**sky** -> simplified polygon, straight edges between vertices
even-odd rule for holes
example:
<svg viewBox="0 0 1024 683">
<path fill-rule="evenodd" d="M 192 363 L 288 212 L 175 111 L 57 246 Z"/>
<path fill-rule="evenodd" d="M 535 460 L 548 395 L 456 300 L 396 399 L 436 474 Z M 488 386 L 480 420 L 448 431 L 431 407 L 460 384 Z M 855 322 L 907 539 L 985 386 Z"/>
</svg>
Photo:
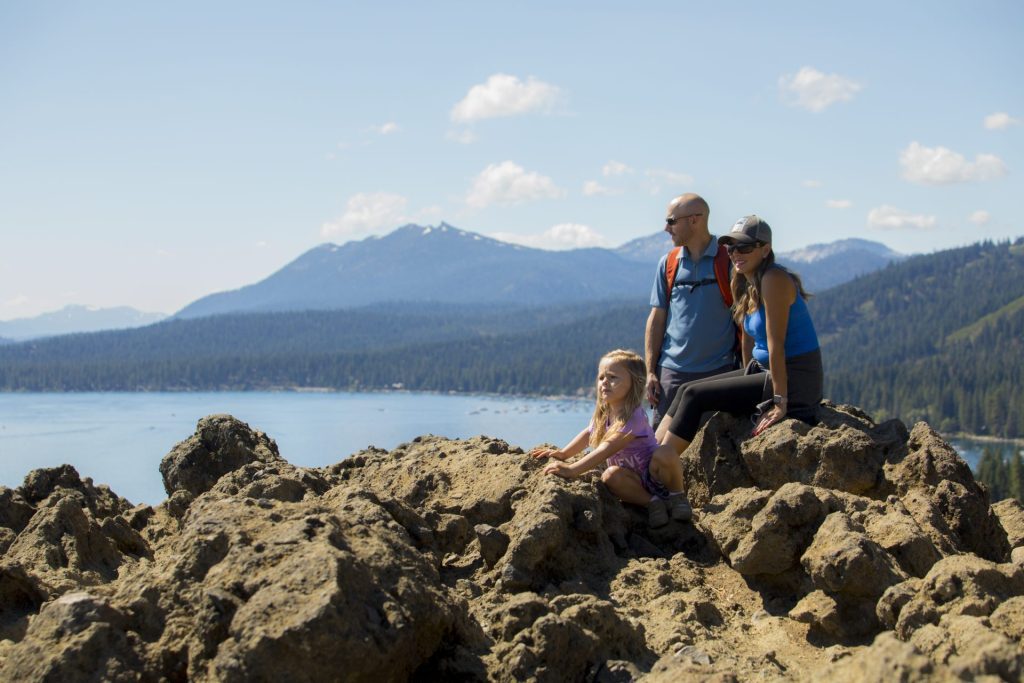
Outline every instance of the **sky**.
<svg viewBox="0 0 1024 683">
<path fill-rule="evenodd" d="M 771 224 L 779 252 L 855 236 L 875 240 L 903 253 L 929 252 L 977 242 L 1019 237 L 1024 162 L 1024 3 L 1016 2 L 564 2 L 245 2 L 101 3 L 5 0 L 0 9 L 0 321 L 25 317 L 75 304 L 171 313 L 204 295 L 257 282 L 318 244 L 345 242 L 387 233 L 402 225 L 448 223 L 462 229 L 540 248 L 613 247 L 663 229 L 666 204 L 678 193 L 693 191 L 709 200 L 711 232 L 724 233 L 739 217 L 756 212 Z"/>
</svg>

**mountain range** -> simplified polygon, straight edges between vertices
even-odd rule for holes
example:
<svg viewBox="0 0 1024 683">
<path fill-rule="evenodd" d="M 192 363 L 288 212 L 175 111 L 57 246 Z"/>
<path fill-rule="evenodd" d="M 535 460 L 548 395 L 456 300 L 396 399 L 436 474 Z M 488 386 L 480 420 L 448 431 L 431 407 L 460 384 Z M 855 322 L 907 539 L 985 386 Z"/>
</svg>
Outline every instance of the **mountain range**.
<svg viewBox="0 0 1024 683">
<path fill-rule="evenodd" d="M 0 343 L 10 343 L 16 341 L 74 333 L 130 328 L 148 325 L 163 319 L 166 314 L 144 312 L 127 306 L 104 308 L 79 305 L 69 305 L 57 311 L 45 313 L 37 316 L 0 321 Z"/>
<path fill-rule="evenodd" d="M 306 252 L 264 280 L 236 290 L 208 295 L 184 307 L 175 317 L 190 318 L 229 313 L 342 309 L 404 301 L 457 304 L 546 305 L 617 299 L 647 300 L 658 260 L 673 247 L 664 232 L 633 240 L 615 249 L 588 248 L 557 252 L 506 243 L 442 223 L 437 227 L 406 225 L 387 235 L 339 245 L 325 244 Z M 780 262 L 798 267 L 807 288 L 816 292 L 877 269 L 902 257 L 879 243 L 852 239 L 778 255 Z"/>
</svg>

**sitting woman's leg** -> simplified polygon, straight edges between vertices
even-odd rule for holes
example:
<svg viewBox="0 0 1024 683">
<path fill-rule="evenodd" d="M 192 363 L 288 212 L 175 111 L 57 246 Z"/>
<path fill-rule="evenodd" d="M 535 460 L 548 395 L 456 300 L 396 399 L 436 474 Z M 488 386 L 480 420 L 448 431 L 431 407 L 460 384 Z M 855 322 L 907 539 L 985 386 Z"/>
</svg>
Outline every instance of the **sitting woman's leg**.
<svg viewBox="0 0 1024 683">
<path fill-rule="evenodd" d="M 686 384 L 681 387 L 671 408 L 656 433 L 661 443 L 672 447 L 680 455 L 695 437 L 703 413 L 711 411 L 724 411 L 738 413 L 753 412 L 765 393 L 765 383 L 770 381 L 768 373 L 744 374 L 738 371 Z"/>
</svg>

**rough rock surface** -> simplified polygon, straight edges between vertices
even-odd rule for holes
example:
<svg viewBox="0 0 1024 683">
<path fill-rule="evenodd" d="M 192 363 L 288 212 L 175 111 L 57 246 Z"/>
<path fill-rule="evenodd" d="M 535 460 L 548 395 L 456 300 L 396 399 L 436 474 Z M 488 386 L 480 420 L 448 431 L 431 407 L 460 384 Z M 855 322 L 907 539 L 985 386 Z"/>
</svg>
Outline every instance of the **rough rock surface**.
<svg viewBox="0 0 1024 683">
<path fill-rule="evenodd" d="M 947 680 L 1024 678 L 1024 564 L 1010 560 L 1024 537 L 1021 506 L 1005 502 L 993 507 L 963 461 L 928 426 L 874 421 L 854 407 L 828 405 L 818 427 L 789 420 L 751 439 L 749 423 L 723 414 L 711 417 L 683 457 L 696 522 L 649 530 L 644 512 L 614 500 L 595 473 L 570 482 L 541 474 L 543 465 L 503 441 L 482 437 L 459 441 L 426 435 L 389 452 L 370 448 L 324 469 L 297 468 L 283 459 L 272 439 L 227 415 L 204 417 L 193 436 L 175 446 L 160 465 L 169 498 L 158 507 L 134 506 L 66 466 L 32 472 L 18 489 L 0 488 L 0 679 L 25 681 L 446 680 L 535 681 Z"/>
</svg>

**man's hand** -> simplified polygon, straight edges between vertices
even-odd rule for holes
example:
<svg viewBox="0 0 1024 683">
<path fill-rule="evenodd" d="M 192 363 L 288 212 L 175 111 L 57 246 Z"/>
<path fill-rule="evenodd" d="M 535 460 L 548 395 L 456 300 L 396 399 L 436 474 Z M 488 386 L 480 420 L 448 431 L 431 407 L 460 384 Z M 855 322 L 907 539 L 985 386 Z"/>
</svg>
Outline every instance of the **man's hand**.
<svg viewBox="0 0 1024 683">
<path fill-rule="evenodd" d="M 649 403 L 652 407 L 658 404 L 662 390 L 659 379 L 655 373 L 649 373 L 647 377 L 646 387 L 647 399 Z"/>
</svg>

